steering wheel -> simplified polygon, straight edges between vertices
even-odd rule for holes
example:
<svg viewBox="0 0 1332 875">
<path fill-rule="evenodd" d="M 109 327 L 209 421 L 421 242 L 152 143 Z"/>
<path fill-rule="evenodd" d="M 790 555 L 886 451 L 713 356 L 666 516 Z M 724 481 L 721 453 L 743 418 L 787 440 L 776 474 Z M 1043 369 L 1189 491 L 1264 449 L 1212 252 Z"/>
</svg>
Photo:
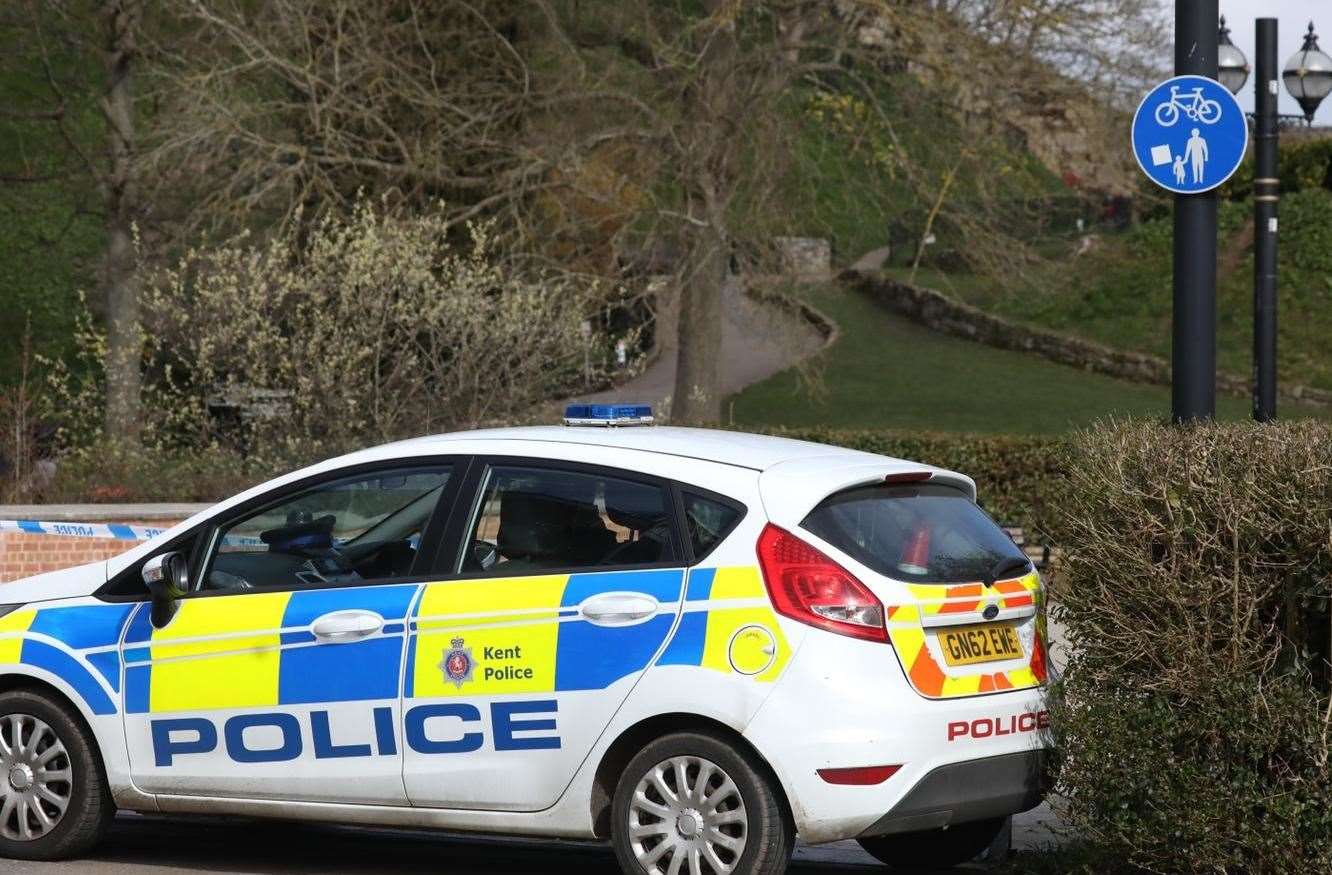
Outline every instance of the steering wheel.
<svg viewBox="0 0 1332 875">
<path fill-rule="evenodd" d="M 330 575 L 340 578 L 350 574 L 356 574 L 355 567 L 339 547 L 335 546 L 323 550 L 310 552 L 314 553 L 302 564 L 300 573 L 309 575 L 321 582 L 330 582 Z"/>
</svg>

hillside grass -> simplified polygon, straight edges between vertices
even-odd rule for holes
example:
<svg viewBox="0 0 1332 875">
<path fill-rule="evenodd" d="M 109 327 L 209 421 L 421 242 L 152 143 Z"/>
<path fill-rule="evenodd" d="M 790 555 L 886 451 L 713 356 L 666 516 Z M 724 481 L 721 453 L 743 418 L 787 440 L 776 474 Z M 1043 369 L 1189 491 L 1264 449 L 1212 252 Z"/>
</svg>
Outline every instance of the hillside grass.
<svg viewBox="0 0 1332 875">
<path fill-rule="evenodd" d="M 1105 343 L 1113 347 L 1169 357 L 1171 340 L 1173 226 L 1171 217 L 1165 214 L 1120 233 L 1099 234 L 1090 253 L 1066 257 L 1034 273 L 1027 281 L 1009 284 L 963 272 L 920 270 L 916 283 L 936 288 L 1003 317 Z M 1278 298 L 1278 371 L 1282 384 L 1332 389 L 1332 213 L 1332 190 L 1312 188 L 1283 195 L 1280 207 Z M 1218 368 L 1236 374 L 1248 374 L 1252 360 L 1253 288 L 1252 201 L 1222 201 L 1219 214 L 1217 325 Z M 897 279 L 906 279 L 908 271 L 898 268 L 889 270 Z"/>
<path fill-rule="evenodd" d="M 740 427 L 800 427 L 863 428 L 1005 434 L 1056 434 L 1111 416 L 1167 417 L 1170 410 L 1170 388 L 1121 380 L 1053 363 L 1028 354 L 998 349 L 932 332 L 892 313 L 858 293 L 831 284 L 803 287 L 794 292 L 839 325 L 840 339 L 805 365 L 782 373 L 733 395 L 728 404 L 729 416 Z M 1241 420 L 1250 416 L 1247 399 L 1222 395 L 1218 397 L 1218 419 Z M 1285 416 L 1324 415 L 1313 409 L 1282 409 Z"/>
</svg>

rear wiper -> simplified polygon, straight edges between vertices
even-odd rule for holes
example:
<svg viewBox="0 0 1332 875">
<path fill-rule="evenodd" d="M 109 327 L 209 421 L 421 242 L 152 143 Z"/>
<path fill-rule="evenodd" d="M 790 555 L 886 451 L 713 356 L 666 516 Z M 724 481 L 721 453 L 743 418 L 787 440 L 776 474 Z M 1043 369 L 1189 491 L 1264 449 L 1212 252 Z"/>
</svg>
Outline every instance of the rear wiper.
<svg viewBox="0 0 1332 875">
<path fill-rule="evenodd" d="M 1026 570 L 1030 565 L 1029 560 L 1024 557 L 1005 557 L 997 562 L 984 577 L 983 582 L 986 587 L 992 587 L 996 581 L 1012 572 Z"/>
</svg>

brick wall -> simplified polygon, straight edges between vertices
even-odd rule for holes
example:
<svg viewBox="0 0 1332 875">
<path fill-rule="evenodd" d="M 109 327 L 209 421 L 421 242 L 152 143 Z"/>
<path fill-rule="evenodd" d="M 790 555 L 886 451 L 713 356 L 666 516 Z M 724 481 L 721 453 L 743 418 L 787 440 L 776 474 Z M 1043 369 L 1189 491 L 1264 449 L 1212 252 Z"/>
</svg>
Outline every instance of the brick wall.
<svg viewBox="0 0 1332 875">
<path fill-rule="evenodd" d="M 0 532 L 0 584 L 32 575 L 105 560 L 133 548 L 140 542 L 105 538 L 85 538 L 57 535 L 33 534 L 6 530 Z M 0 519 L 13 520 L 27 519 L 59 522 L 118 523 L 165 529 L 193 514 L 199 507 L 188 505 L 122 505 L 101 507 L 100 506 L 0 506 Z"/>
<path fill-rule="evenodd" d="M 5 531 L 0 533 L 0 583 L 32 575 L 107 559 L 133 548 L 138 542 L 124 540 L 29 534 Z M 151 523 L 134 523 L 164 527 L 158 520 Z"/>
</svg>

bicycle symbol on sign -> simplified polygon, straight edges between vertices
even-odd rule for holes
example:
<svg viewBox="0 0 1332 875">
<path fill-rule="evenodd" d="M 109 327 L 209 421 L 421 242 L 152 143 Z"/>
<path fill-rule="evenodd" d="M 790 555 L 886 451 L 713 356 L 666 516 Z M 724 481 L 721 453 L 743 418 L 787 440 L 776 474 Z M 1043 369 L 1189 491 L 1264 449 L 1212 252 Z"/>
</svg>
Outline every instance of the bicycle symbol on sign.
<svg viewBox="0 0 1332 875">
<path fill-rule="evenodd" d="M 1206 124 L 1214 124 L 1221 119 L 1222 107 L 1218 101 L 1204 98 L 1201 85 L 1182 97 L 1179 94 L 1179 85 L 1170 87 L 1170 101 L 1159 104 L 1155 111 L 1155 120 L 1163 127 L 1171 127 L 1179 120 L 1181 113 L 1191 121 L 1196 121 Z"/>
</svg>

